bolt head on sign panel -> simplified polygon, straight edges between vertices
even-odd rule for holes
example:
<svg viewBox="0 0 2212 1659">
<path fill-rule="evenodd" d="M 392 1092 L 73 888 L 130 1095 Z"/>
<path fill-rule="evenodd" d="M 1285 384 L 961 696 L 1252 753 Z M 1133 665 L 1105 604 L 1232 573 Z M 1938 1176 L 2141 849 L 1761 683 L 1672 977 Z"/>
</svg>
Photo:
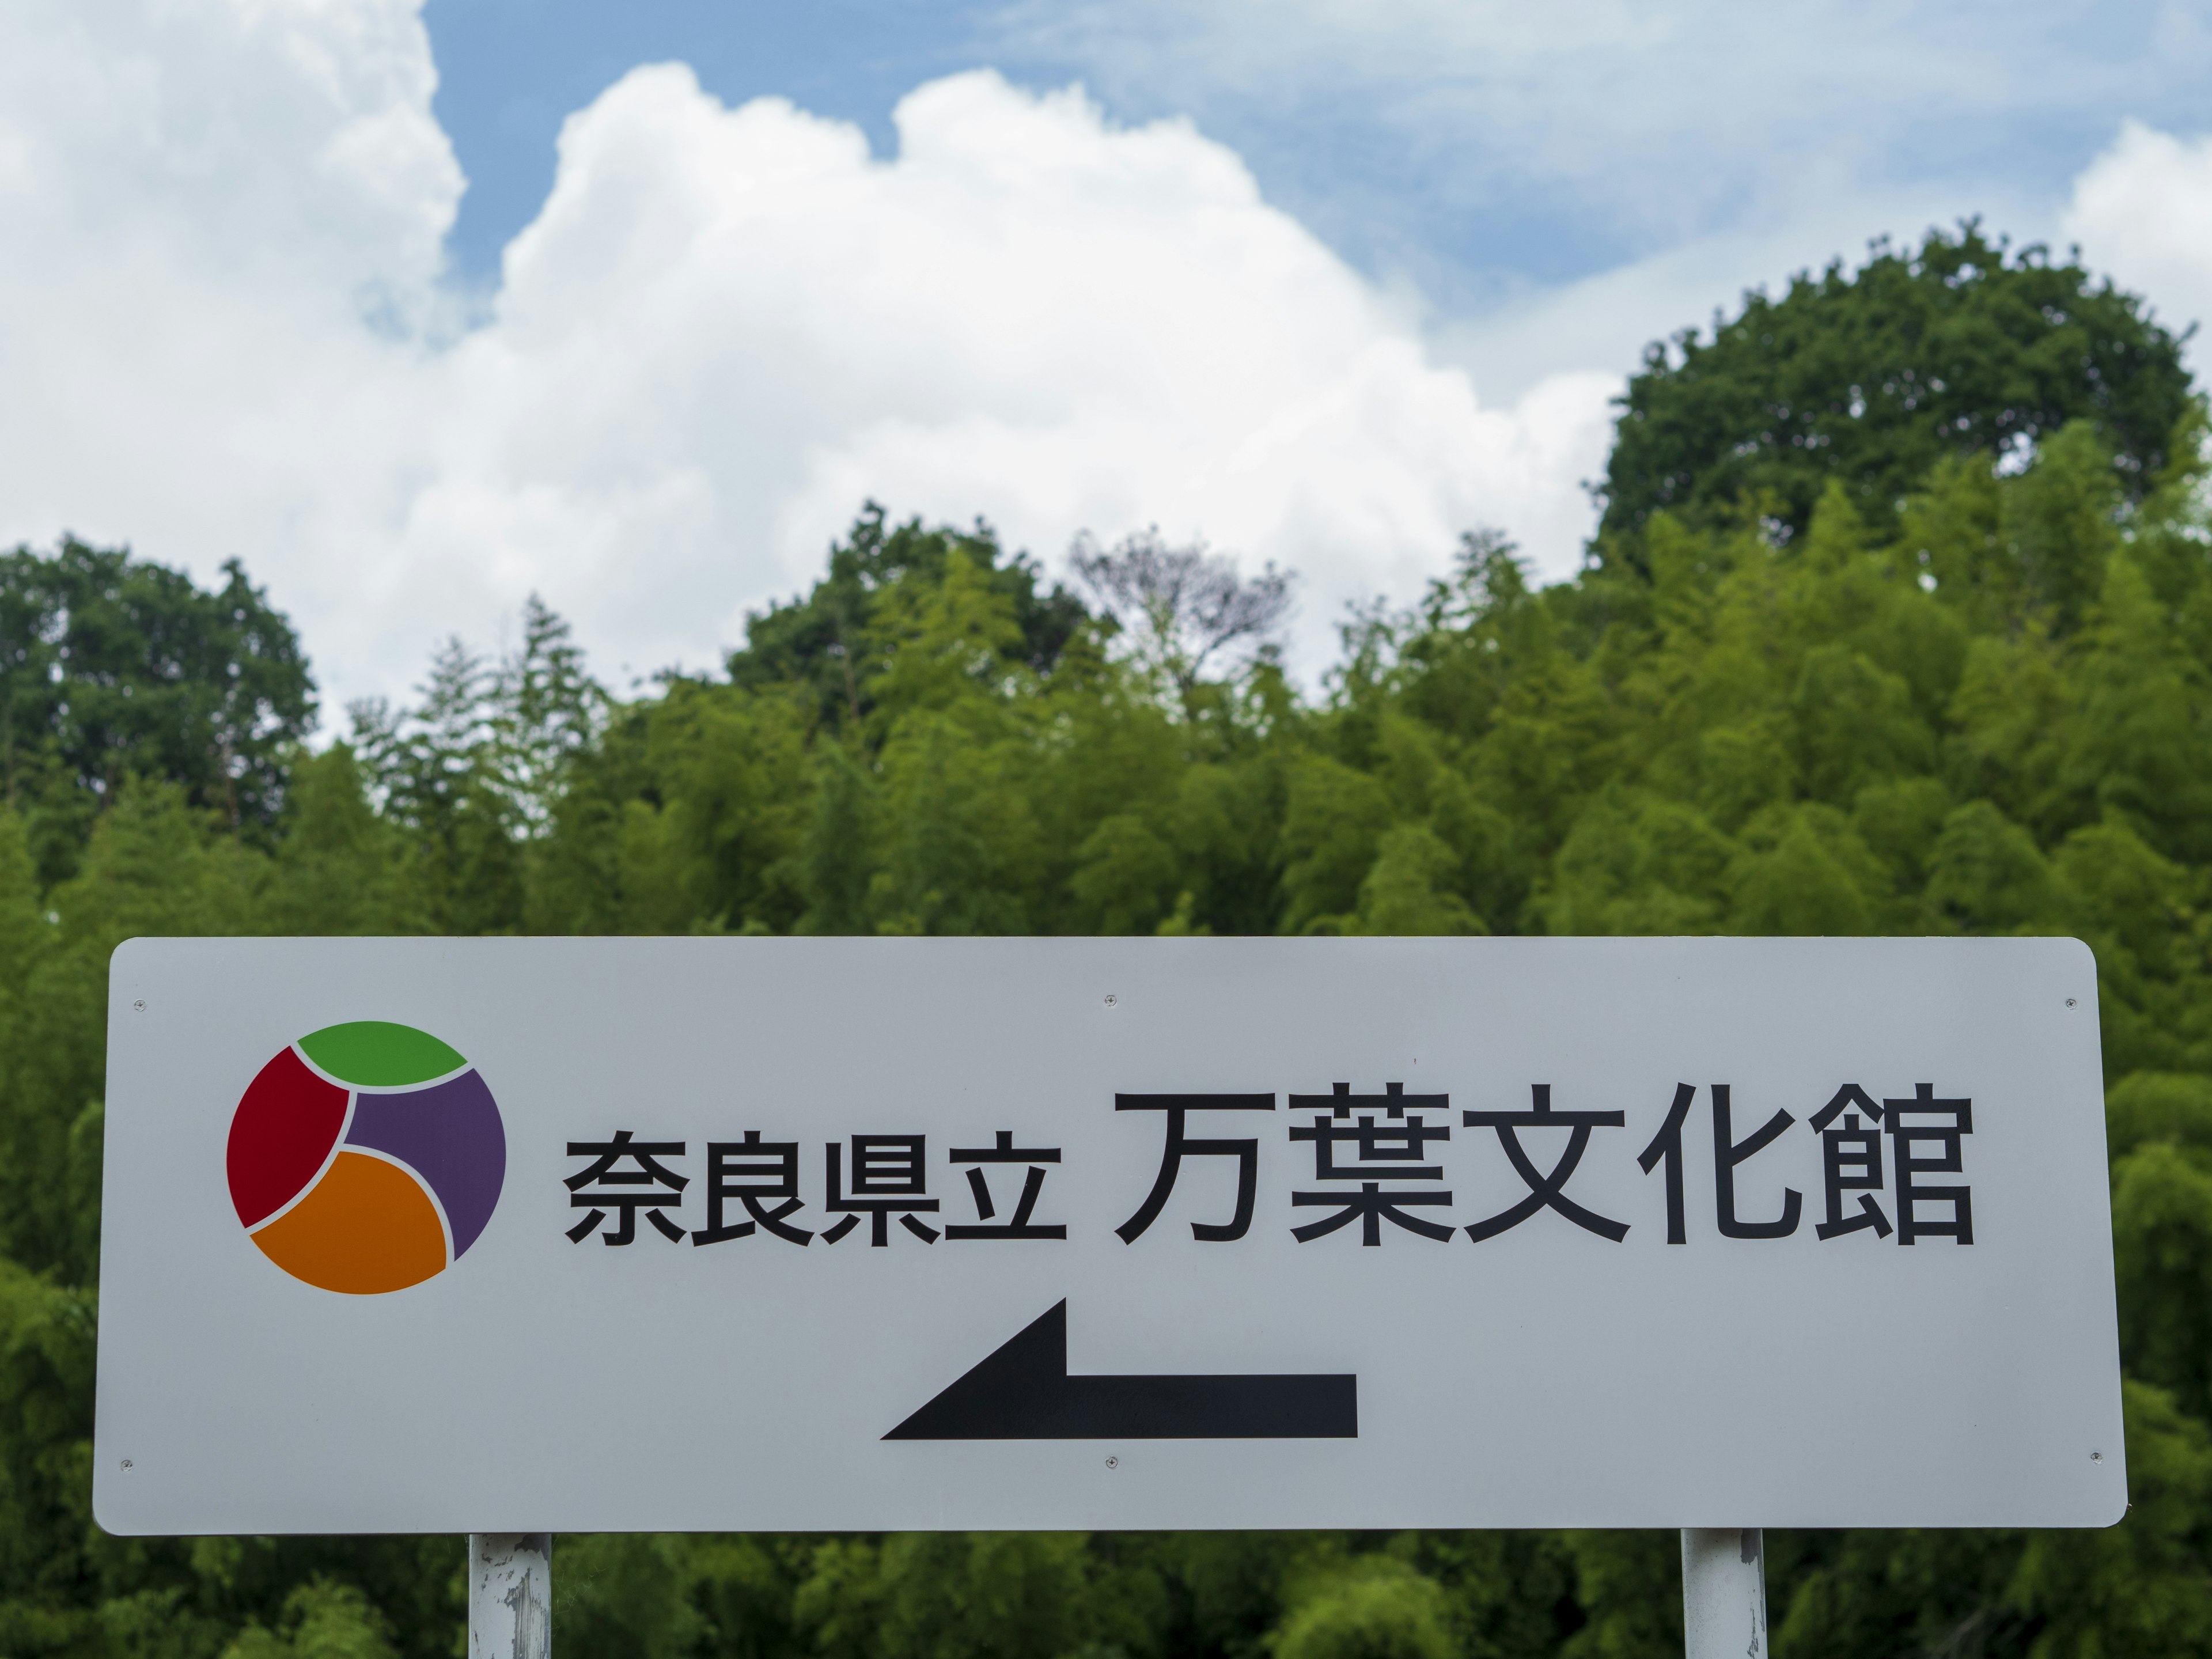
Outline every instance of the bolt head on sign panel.
<svg viewBox="0 0 2212 1659">
<path fill-rule="evenodd" d="M 112 963 L 94 1509 L 117 1534 L 992 1528 L 2095 1525 L 2118 1520 L 2126 1502 L 2094 959 L 2078 941 L 2038 939 L 134 939 Z"/>
</svg>

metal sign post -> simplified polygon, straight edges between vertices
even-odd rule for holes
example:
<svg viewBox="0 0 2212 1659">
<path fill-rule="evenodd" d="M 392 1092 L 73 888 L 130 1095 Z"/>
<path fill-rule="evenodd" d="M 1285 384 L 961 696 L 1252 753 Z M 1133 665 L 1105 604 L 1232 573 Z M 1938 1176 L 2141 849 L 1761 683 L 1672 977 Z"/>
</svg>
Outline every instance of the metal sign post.
<svg viewBox="0 0 2212 1659">
<path fill-rule="evenodd" d="M 1681 1533 L 1682 1570 L 1686 1659 L 1765 1659 L 1769 1654 L 1762 1530 L 1756 1528 L 1684 1528 Z"/>
<path fill-rule="evenodd" d="M 1761 1529 L 1684 1529 L 1681 1535 L 1686 1659 L 1765 1659 L 1768 1632 Z M 470 1534 L 469 1659 L 550 1659 L 550 1534 Z"/>
<path fill-rule="evenodd" d="M 550 1534 L 472 1534 L 469 1535 L 469 1659 L 550 1659 Z"/>
</svg>

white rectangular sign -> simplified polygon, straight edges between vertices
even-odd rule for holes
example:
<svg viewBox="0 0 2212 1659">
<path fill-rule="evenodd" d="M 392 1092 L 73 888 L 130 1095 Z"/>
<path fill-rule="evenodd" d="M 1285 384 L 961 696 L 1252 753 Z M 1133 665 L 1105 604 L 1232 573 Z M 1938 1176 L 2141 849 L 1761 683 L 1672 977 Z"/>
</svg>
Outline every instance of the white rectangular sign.
<svg viewBox="0 0 2212 1659">
<path fill-rule="evenodd" d="M 100 1523 L 117 1534 L 710 1529 L 2085 1525 L 2115 1522 L 2126 1504 L 2094 958 L 2077 941 L 2035 939 L 927 940 L 657 939 L 132 940 L 112 962 L 94 1498 Z"/>
</svg>

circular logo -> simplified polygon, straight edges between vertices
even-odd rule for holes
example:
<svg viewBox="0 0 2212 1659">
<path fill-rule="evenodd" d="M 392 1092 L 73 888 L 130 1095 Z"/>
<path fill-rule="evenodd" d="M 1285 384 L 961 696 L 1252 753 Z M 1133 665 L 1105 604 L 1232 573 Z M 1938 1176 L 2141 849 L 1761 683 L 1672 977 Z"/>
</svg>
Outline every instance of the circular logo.
<svg viewBox="0 0 2212 1659">
<path fill-rule="evenodd" d="M 488 1087 L 461 1054 L 428 1032 L 392 1022 L 362 1021 L 329 1026 L 305 1036 L 272 1059 L 249 1085 L 231 1121 L 227 1158 L 229 1188 L 240 1219 L 261 1250 L 287 1273 L 325 1290 L 356 1294 L 389 1293 L 433 1278 L 469 1249 L 489 1220 L 502 1188 L 507 1151 L 501 1119 Z"/>
</svg>

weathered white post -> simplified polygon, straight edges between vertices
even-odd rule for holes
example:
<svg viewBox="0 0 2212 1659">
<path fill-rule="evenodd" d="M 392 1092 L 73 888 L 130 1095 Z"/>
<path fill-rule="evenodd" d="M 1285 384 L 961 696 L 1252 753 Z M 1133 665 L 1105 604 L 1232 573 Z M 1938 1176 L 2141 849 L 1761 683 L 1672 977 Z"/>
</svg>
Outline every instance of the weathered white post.
<svg viewBox="0 0 2212 1659">
<path fill-rule="evenodd" d="M 550 1534 L 471 1534 L 469 1540 L 469 1659 L 550 1659 Z"/>
<path fill-rule="evenodd" d="M 1725 1529 L 1684 1528 L 1681 1543 L 1686 1659 L 1766 1659 L 1769 1655 L 1762 1532 L 1759 1528 Z"/>
</svg>

